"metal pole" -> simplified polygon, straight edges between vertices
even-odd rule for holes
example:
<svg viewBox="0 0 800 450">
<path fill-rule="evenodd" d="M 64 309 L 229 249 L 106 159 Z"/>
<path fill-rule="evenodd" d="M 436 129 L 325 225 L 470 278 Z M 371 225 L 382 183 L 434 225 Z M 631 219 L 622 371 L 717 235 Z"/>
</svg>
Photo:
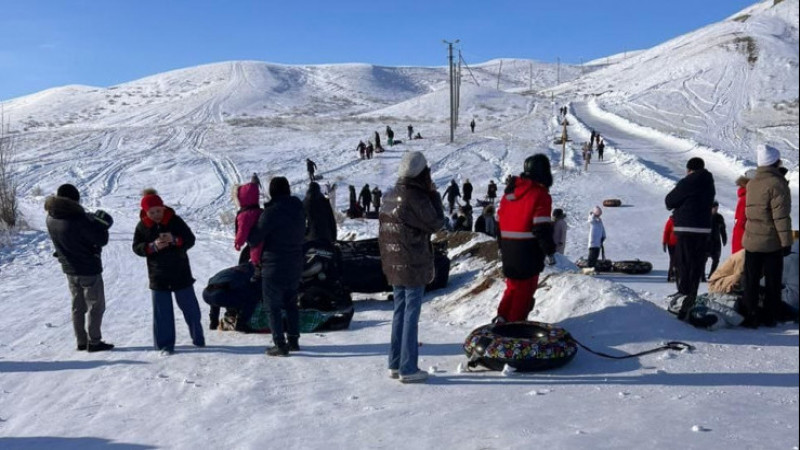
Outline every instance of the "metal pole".
<svg viewBox="0 0 800 450">
<path fill-rule="evenodd" d="M 453 43 L 448 43 L 449 53 L 449 67 L 450 89 L 450 143 L 454 142 L 454 99 L 453 66 Z"/>
<path fill-rule="evenodd" d="M 501 73 L 502 69 L 503 60 L 501 58 L 500 63 L 500 64 L 498 72 L 497 85 L 496 90 L 499 90 L 500 80 Z"/>
<path fill-rule="evenodd" d="M 557 60 L 557 84 L 560 84 L 560 57 L 558 57 Z"/>
</svg>

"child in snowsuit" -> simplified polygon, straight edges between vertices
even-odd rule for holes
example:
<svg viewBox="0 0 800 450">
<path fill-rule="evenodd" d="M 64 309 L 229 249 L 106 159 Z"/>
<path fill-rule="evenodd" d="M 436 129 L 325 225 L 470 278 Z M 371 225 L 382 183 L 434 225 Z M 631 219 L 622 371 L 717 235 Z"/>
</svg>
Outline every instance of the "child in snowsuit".
<svg viewBox="0 0 800 450">
<path fill-rule="evenodd" d="M 606 238 L 606 234 L 602 220 L 600 217 L 602 214 L 602 209 L 597 205 L 589 214 L 588 222 L 590 227 L 588 242 L 589 252 L 587 264 L 589 268 L 594 268 L 599 258 L 602 247 Z"/>
</svg>

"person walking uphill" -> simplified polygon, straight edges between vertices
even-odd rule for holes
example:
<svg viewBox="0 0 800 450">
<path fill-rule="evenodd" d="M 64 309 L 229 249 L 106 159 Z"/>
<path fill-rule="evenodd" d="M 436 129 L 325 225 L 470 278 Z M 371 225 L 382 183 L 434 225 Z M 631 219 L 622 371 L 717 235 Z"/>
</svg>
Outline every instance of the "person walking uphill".
<svg viewBox="0 0 800 450">
<path fill-rule="evenodd" d="M 469 180 L 470 179 L 466 179 L 462 186 L 463 200 L 468 203 L 471 201 L 473 192 L 473 186 Z"/>
<path fill-rule="evenodd" d="M 747 185 L 746 225 L 742 244 L 745 250 L 744 296 L 740 312 L 745 318 L 743 326 L 755 328 L 760 324 L 771 327 L 776 325 L 777 314 L 781 299 L 783 264 L 783 257 L 790 255 L 793 242 L 791 222 L 791 195 L 787 180 L 780 172 L 781 161 L 779 150 L 762 144 L 757 151 L 758 168 L 754 177 Z M 758 310 L 759 294 L 759 281 L 763 274 L 765 283 L 763 309 Z"/>
<path fill-rule="evenodd" d="M 404 155 L 400 164 L 397 183 L 386 195 L 379 216 L 379 241 L 382 269 L 393 289 L 394 308 L 388 364 L 389 376 L 404 383 L 423 382 L 428 378 L 428 373 L 418 368 L 418 325 L 425 286 L 434 279 L 434 256 L 430 236 L 444 227 L 445 219 L 442 203 L 431 177 L 430 169 L 423 154 L 419 152 L 409 152 Z"/>
<path fill-rule="evenodd" d="M 318 183 L 313 182 L 309 184 L 309 188 L 303 202 L 304 211 L 306 216 L 305 242 L 313 242 L 324 243 L 332 246 L 336 242 L 337 236 L 337 225 L 330 201 L 324 196 Z"/>
<path fill-rule="evenodd" d="M 101 327 L 105 308 L 104 284 L 102 274 L 103 270 L 101 256 L 102 247 L 109 242 L 109 229 L 113 223 L 112 217 L 100 209 L 95 214 L 87 213 L 80 204 L 80 194 L 76 187 L 70 184 L 64 184 L 59 187 L 55 196 L 49 196 L 45 201 L 45 209 L 48 214 L 46 220 L 47 229 L 55 250 L 54 255 L 58 260 L 66 277 L 71 296 L 73 329 L 77 342 L 77 350 L 93 352 L 111 350 L 115 345 L 102 341 Z M 86 319 L 88 313 L 88 324 Z"/>
<path fill-rule="evenodd" d="M 704 273 L 708 241 L 708 237 L 711 232 L 712 218 L 710 212 L 716 194 L 713 175 L 705 169 L 704 161 L 700 158 L 690 158 L 686 166 L 687 174 L 665 197 L 665 207 L 673 213 L 674 231 L 677 238 L 676 259 L 678 282 L 678 293 L 686 296 L 678 315 L 679 320 L 687 320 L 688 312 L 694 305 L 701 279 Z"/>
<path fill-rule="evenodd" d="M 588 257 L 587 264 L 589 268 L 595 268 L 606 238 L 605 228 L 601 218 L 602 214 L 602 210 L 599 206 L 595 206 L 589 214 L 588 221 L 589 226 L 588 245 Z"/>
<path fill-rule="evenodd" d="M 205 342 L 201 321 L 201 313 L 193 286 L 194 282 L 187 253 L 195 244 L 195 237 L 188 225 L 177 215 L 173 209 L 165 206 L 160 196 L 152 189 L 146 189 L 141 200 L 140 220 L 135 229 L 132 248 L 137 255 L 146 258 L 153 306 L 153 328 L 155 348 L 165 354 L 173 354 L 175 345 L 174 311 L 172 304 L 173 294 L 187 324 L 193 344 L 198 347 L 205 347 Z"/>
<path fill-rule="evenodd" d="M 450 184 L 443 194 L 443 196 L 447 198 L 449 209 L 449 214 L 453 213 L 457 199 L 457 198 L 461 196 L 460 190 L 455 180 L 452 180 Z"/>
<path fill-rule="evenodd" d="M 299 351 L 299 312 L 297 302 L 297 295 L 302 273 L 304 258 L 303 248 L 306 219 L 302 202 L 297 198 L 292 196 L 288 180 L 283 177 L 276 177 L 271 180 L 269 187 L 270 201 L 266 204 L 257 224 L 251 232 L 247 242 L 253 247 L 263 243 L 262 262 L 262 297 L 270 312 L 270 324 L 274 345 L 266 350 L 267 356 L 288 356 L 290 351 Z M 286 327 L 284 335 L 283 312 L 286 312 Z"/>
<path fill-rule="evenodd" d="M 306 160 L 307 170 L 311 182 L 315 181 L 316 180 L 315 176 L 315 172 L 317 169 L 317 165 L 311 160 L 307 158 Z"/>
<path fill-rule="evenodd" d="M 493 319 L 494 323 L 524 321 L 535 306 L 534 296 L 538 286 L 539 274 L 543 271 L 546 256 L 551 262 L 555 252 L 551 216 L 552 201 L 549 190 L 553 183 L 549 160 L 544 154 L 537 154 L 525 160 L 523 173 L 517 177 L 512 177 L 500 202 L 499 215 L 500 238 L 499 243 L 503 268 L 503 273 L 506 278 L 506 288 L 497 310 L 497 316 Z"/>
</svg>

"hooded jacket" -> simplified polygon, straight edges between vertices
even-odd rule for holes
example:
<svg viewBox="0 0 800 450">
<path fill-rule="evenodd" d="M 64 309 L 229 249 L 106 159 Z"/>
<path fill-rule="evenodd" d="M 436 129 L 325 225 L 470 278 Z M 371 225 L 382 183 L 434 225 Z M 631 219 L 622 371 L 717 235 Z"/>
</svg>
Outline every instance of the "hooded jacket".
<svg viewBox="0 0 800 450">
<path fill-rule="evenodd" d="M 737 193 L 738 199 L 735 211 L 735 215 L 734 224 L 732 232 L 731 245 L 731 249 L 732 255 L 742 249 L 742 241 L 744 236 L 746 220 L 746 194 L 747 190 L 745 186 L 739 186 Z"/>
<path fill-rule="evenodd" d="M 236 217 L 236 223 L 234 247 L 238 251 L 246 244 L 247 238 L 251 230 L 257 223 L 262 211 L 259 207 L 259 187 L 257 183 L 248 183 L 236 187 L 236 201 L 239 208 Z M 251 261 L 255 262 L 260 260 L 260 256 L 262 249 L 260 245 L 250 249 L 251 255 Z"/>
<path fill-rule="evenodd" d="M 528 279 L 539 274 L 544 268 L 544 259 L 555 252 L 551 218 L 552 200 L 547 187 L 526 177 L 515 177 L 513 181 L 513 191 L 504 195 L 501 199 L 499 212 L 500 246 L 504 276 L 513 279 Z"/>
<path fill-rule="evenodd" d="M 705 169 L 701 169 L 692 172 L 678 182 L 674 189 L 668 193 L 665 199 L 666 209 L 673 211 L 674 230 L 677 235 L 684 233 L 707 234 L 711 233 L 711 209 L 716 194 L 714 184 L 713 175 Z"/>
<path fill-rule="evenodd" d="M 445 221 L 444 211 L 440 197 L 418 178 L 399 178 L 393 189 L 386 193 L 379 215 L 379 240 L 382 268 L 389 284 L 393 286 L 416 287 L 425 286 L 433 280 L 435 275 L 433 249 L 430 236 L 444 227 Z"/>
<path fill-rule="evenodd" d="M 45 201 L 45 209 L 48 213 L 46 220 L 47 229 L 55 249 L 54 255 L 58 260 L 65 274 L 75 276 L 90 276 L 102 273 L 101 248 L 107 244 L 109 238 L 108 227 L 96 219 L 94 215 L 86 212 L 80 204 L 68 198 L 55 196 L 50 196 Z"/>
<path fill-rule="evenodd" d="M 605 228 L 601 218 L 590 213 L 587 221 L 590 227 L 588 239 L 588 248 L 600 248 L 606 238 Z"/>
<path fill-rule="evenodd" d="M 132 247 L 134 253 L 147 259 L 147 263 L 150 285 L 150 289 L 158 291 L 177 291 L 192 285 L 194 281 L 187 252 L 195 243 L 195 236 L 188 226 L 175 212 L 172 208 L 166 207 L 162 220 L 156 223 L 147 216 L 144 210 L 140 210 L 140 220 L 135 229 Z M 161 233 L 172 233 L 174 240 L 174 244 L 157 251 L 153 250 L 151 244 L 158 238 Z"/>
<path fill-rule="evenodd" d="M 775 252 L 785 247 L 790 247 L 793 243 L 791 223 L 791 196 L 787 179 L 774 167 L 758 167 L 755 177 L 748 182 L 746 197 L 746 222 L 743 246 L 747 251 L 765 253 Z"/>
<path fill-rule="evenodd" d="M 302 272 L 304 259 L 303 246 L 305 233 L 306 219 L 302 202 L 296 197 L 288 195 L 274 197 L 266 204 L 257 224 L 251 231 L 247 241 L 252 247 L 263 243 L 263 248 L 261 261 L 262 267 L 262 277 L 266 278 L 273 282 L 289 286 L 295 286 L 299 283 Z"/>
<path fill-rule="evenodd" d="M 329 201 L 322 193 L 318 184 L 312 183 L 303 202 L 307 223 L 306 221 L 305 241 L 322 241 L 330 243 L 335 243 L 337 236 L 337 226 L 332 207 Z"/>
</svg>

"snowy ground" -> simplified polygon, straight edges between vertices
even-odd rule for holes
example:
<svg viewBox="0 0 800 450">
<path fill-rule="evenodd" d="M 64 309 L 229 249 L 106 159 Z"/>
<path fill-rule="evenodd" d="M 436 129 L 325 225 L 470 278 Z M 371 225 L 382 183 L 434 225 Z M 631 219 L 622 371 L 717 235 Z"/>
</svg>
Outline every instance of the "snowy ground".
<svg viewBox="0 0 800 450">
<path fill-rule="evenodd" d="M 737 155 L 629 124 L 590 99 L 557 96 L 556 105 L 570 103 L 571 138 L 562 172 L 561 148 L 551 143 L 559 133 L 550 98 L 508 93 L 484 86 L 462 85 L 462 118 L 479 117 L 475 135 L 460 126 L 453 144 L 448 143 L 446 90 L 439 89 L 440 73 L 405 69 L 408 79 L 358 66 L 314 71 L 315 85 L 297 68 L 277 69 L 257 63 L 229 63 L 151 78 L 125 86 L 157 86 L 170 101 L 150 106 L 156 90 L 129 96 L 143 103 L 127 112 L 101 112 L 84 122 L 31 128 L 17 136 L 19 172 L 27 228 L 0 249 L 0 298 L 4 313 L 0 321 L 0 448 L 527 448 L 798 448 L 799 328 L 791 323 L 774 329 L 701 331 L 680 322 L 665 311 L 664 297 L 675 290 L 666 280 L 667 256 L 661 252 L 661 231 L 667 215 L 662 198 L 680 177 L 689 155 L 704 157 L 714 173 L 723 213 L 730 230 L 735 198 L 734 178 L 751 164 Z M 210 275 L 234 263 L 231 186 L 252 174 L 288 176 L 296 193 L 305 189 L 305 157 L 315 159 L 326 182 L 336 183 L 338 205 L 346 204 L 347 184 L 391 186 L 403 151 L 422 150 L 431 164 L 437 186 L 469 177 L 481 197 L 488 182 L 520 171 L 523 159 L 536 151 L 549 154 L 555 168 L 554 205 L 567 211 L 569 227 L 567 255 L 572 261 L 585 254 L 588 210 L 606 198 L 622 198 L 625 207 L 605 209 L 607 257 L 614 260 L 639 258 L 653 262 L 656 270 L 645 276 L 603 275 L 591 278 L 562 269 L 547 269 L 532 318 L 564 326 L 585 345 L 612 353 L 641 351 L 675 339 L 696 345 L 696 352 L 659 354 L 621 361 L 604 360 L 581 350 L 571 364 L 555 371 L 529 375 L 458 371 L 465 360 L 461 346 L 468 332 L 492 318 L 503 286 L 500 279 L 478 294 L 469 294 L 496 266 L 478 258 L 455 259 L 448 289 L 428 294 L 421 321 L 421 367 L 434 373 L 427 385 L 403 385 L 385 376 L 392 306 L 380 296 L 359 296 L 350 330 L 302 336 L 302 351 L 284 359 L 268 359 L 263 353 L 270 336 L 207 331 L 208 348 L 193 349 L 183 322 L 177 319 L 178 353 L 162 358 L 151 348 L 151 309 L 144 262 L 130 251 L 141 188 L 154 186 L 196 232 L 199 241 L 190 254 L 198 296 Z M 107 302 L 103 339 L 118 345 L 112 353 L 90 354 L 74 351 L 67 287 L 46 234 L 43 198 L 64 181 L 78 185 L 88 209 L 104 208 L 116 218 L 110 242 L 103 254 Z M 402 143 L 370 161 L 356 161 L 355 143 L 390 125 L 403 140 L 409 120 L 426 139 Z M 609 145 L 604 163 L 595 161 L 584 172 L 578 149 L 591 127 L 601 132 Z M 339 237 L 361 238 L 376 235 L 376 222 L 356 220 L 345 222 Z M 70 107 L 36 106 L 28 99 L 15 104 L 34 117 L 65 118 Z M 250 99 L 240 91 L 248 84 L 289 93 L 276 102 Z M 339 106 L 320 101 L 319 87 L 334 80 L 340 88 Z M 528 67 L 520 63 L 512 91 L 527 87 Z M 795 170 L 792 201 L 798 204 Z M 180 77 L 196 80 L 182 86 Z M 257 114 L 267 104 L 275 109 Z"/>
</svg>

